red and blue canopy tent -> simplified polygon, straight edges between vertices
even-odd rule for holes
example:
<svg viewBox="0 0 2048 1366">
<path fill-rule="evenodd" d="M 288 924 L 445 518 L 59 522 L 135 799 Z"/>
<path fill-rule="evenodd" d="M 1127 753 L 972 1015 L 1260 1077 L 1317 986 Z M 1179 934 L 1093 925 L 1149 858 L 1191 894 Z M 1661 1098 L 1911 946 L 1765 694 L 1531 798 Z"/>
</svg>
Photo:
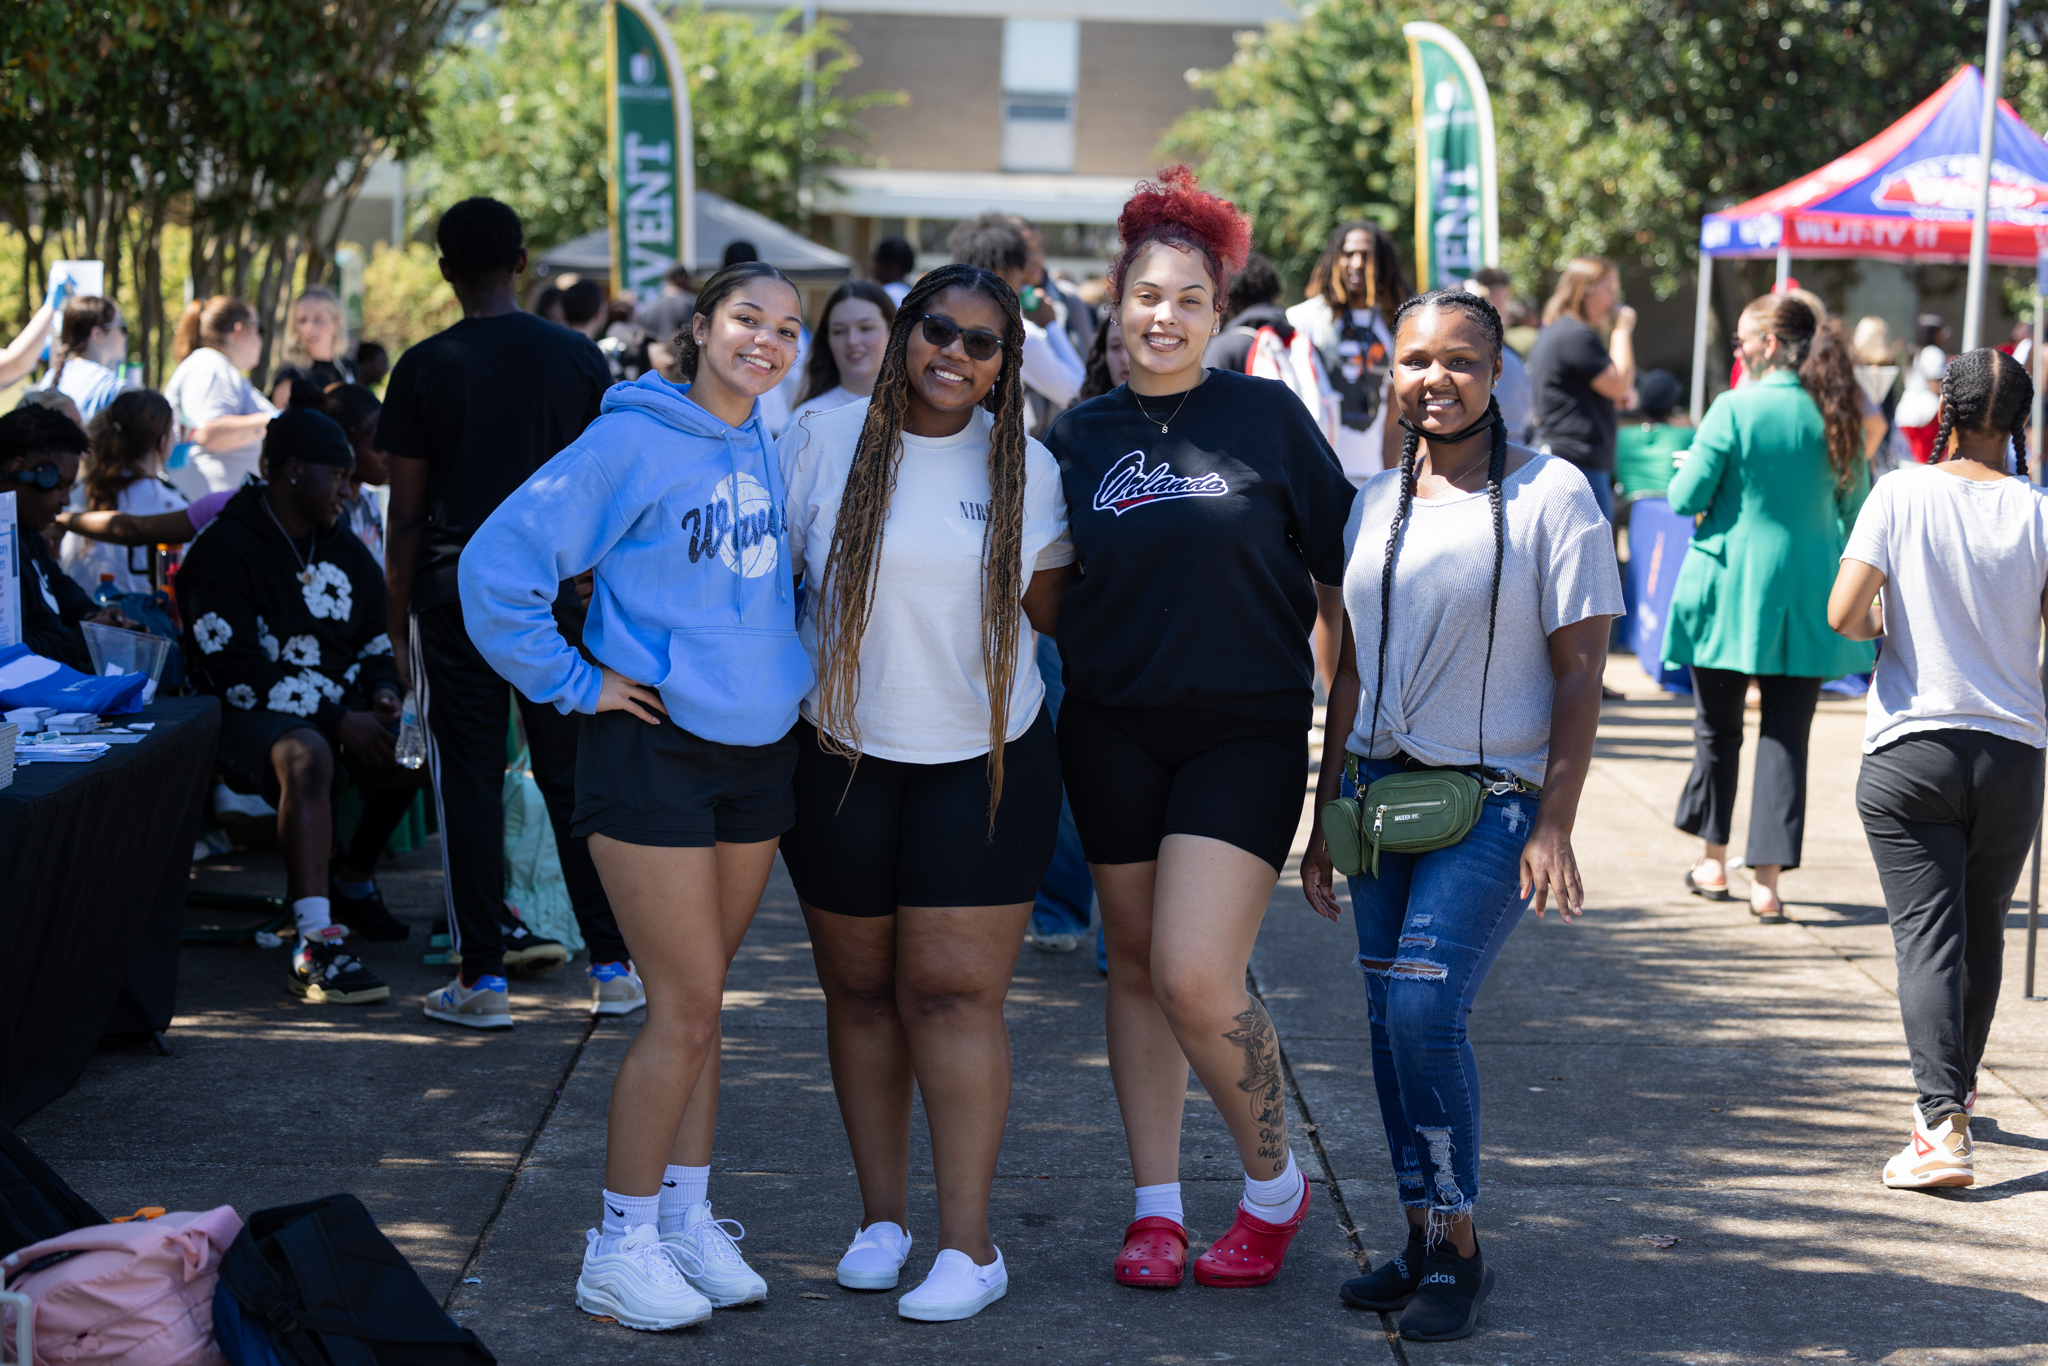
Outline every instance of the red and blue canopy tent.
<svg viewBox="0 0 2048 1366">
<path fill-rule="evenodd" d="M 1863 145 L 1778 189 L 1703 218 L 1690 404 L 1695 423 L 1704 412 L 1711 271 L 1715 259 L 1776 259 L 1779 288 L 1789 279 L 1791 258 L 1883 260 L 1910 264 L 1967 262 L 1980 181 L 1979 135 L 1986 89 L 1977 67 L 1966 66 L 1901 119 Z M 1997 107 L 1990 181 L 1988 260 L 1999 265 L 2033 265 L 2048 249 L 2048 145 L 2001 99 Z"/>
</svg>

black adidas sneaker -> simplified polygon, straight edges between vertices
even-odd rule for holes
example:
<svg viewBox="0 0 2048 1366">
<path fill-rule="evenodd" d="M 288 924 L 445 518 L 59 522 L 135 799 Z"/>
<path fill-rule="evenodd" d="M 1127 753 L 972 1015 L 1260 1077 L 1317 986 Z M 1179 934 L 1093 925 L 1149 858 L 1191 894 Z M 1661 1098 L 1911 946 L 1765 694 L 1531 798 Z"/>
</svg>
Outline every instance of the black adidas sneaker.
<svg viewBox="0 0 2048 1366">
<path fill-rule="evenodd" d="M 1374 1311 L 1391 1312 L 1404 1308 L 1414 1296 L 1424 1274 L 1424 1230 L 1422 1225 L 1411 1225 L 1406 1248 L 1369 1273 L 1347 1280 L 1340 1289 L 1340 1297 L 1346 1304 Z"/>
<path fill-rule="evenodd" d="M 1423 1260 L 1422 1275 L 1413 1299 L 1401 1314 L 1399 1325 L 1403 1338 L 1420 1342 L 1440 1342 L 1460 1339 L 1474 1332 L 1481 1305 L 1494 1287 L 1495 1273 L 1484 1265 L 1482 1251 L 1476 1246 L 1472 1258 L 1461 1258 L 1447 1238 L 1428 1251 Z"/>
</svg>

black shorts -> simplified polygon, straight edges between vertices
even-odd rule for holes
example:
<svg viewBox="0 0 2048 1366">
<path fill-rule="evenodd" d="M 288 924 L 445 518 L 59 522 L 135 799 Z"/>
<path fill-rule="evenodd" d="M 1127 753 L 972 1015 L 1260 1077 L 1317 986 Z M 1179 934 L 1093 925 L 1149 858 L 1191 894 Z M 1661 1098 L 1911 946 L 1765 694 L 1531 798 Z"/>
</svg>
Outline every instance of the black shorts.
<svg viewBox="0 0 2048 1366">
<path fill-rule="evenodd" d="M 280 801 L 281 789 L 271 754 L 276 741 L 293 730 L 309 730 L 327 740 L 338 763 L 361 786 L 371 785 L 395 772 L 394 764 L 372 765 L 322 732 L 312 719 L 266 710 L 244 710 L 229 704 L 222 707 L 216 764 L 235 789 L 260 795 L 274 807 Z M 348 697 L 343 703 L 356 710 L 366 707 L 359 697 Z"/>
<path fill-rule="evenodd" d="M 1008 906 L 1033 901 L 1055 849 L 1062 797 L 1060 759 L 1052 721 L 1043 706 L 1029 729 L 1004 747 L 1004 791 L 990 832 L 987 755 L 940 764 L 905 763 L 864 754 L 856 765 L 823 749 L 810 722 L 799 721 L 795 826 L 780 848 L 799 896 L 809 905 L 838 914 L 866 917 L 893 915 L 899 907 Z"/>
<path fill-rule="evenodd" d="M 1283 870 L 1299 823 L 1308 779 L 1308 729 L 1300 723 L 1239 717 L 1216 711 L 1173 707 L 1103 707 L 1068 692 L 1062 704 L 1058 732 L 1068 796 L 1088 862 L 1120 864 L 1153 861 L 1166 834 L 1212 837 L 1247 851 Z"/>
<path fill-rule="evenodd" d="M 576 793 L 571 832 L 578 837 L 601 834 L 624 843 L 654 847 L 697 848 L 720 842 L 746 844 L 769 841 L 789 830 L 795 816 L 791 782 L 796 756 L 795 731 L 765 746 L 736 746 L 709 741 L 684 730 L 666 717 L 654 726 L 625 710 L 582 716 L 576 759 Z"/>
</svg>

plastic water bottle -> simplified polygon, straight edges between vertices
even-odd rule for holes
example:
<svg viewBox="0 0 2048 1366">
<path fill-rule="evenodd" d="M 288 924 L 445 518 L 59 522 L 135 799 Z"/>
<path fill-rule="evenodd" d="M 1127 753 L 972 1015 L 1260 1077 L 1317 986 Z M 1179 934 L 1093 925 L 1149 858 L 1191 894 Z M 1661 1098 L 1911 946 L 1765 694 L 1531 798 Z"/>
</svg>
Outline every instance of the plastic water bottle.
<svg viewBox="0 0 2048 1366">
<path fill-rule="evenodd" d="M 409 691 L 405 697 L 402 709 L 400 728 L 395 747 L 396 762 L 408 770 L 417 770 L 425 764 L 427 755 L 425 737 L 420 725 L 415 695 Z"/>
<path fill-rule="evenodd" d="M 99 576 L 99 583 L 93 594 L 93 599 L 100 607 L 116 605 L 121 594 L 115 582 L 115 574 L 103 572 Z"/>
</svg>

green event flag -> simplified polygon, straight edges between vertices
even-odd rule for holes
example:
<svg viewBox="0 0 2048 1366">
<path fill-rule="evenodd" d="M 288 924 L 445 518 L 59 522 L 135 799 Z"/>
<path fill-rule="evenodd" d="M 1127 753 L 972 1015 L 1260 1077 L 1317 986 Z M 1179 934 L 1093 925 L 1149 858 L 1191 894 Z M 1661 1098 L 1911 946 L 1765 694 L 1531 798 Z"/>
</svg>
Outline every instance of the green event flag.
<svg viewBox="0 0 2048 1366">
<path fill-rule="evenodd" d="M 659 294 L 663 275 L 679 261 L 693 264 L 693 157 L 688 92 L 672 37 L 647 0 L 614 0 L 607 6 L 610 170 L 608 192 L 613 287 L 647 299 Z"/>
<path fill-rule="evenodd" d="M 1413 22 L 1403 25 L 1411 53 L 1417 145 L 1416 218 L 1417 281 L 1422 290 L 1458 286 L 1482 267 L 1499 265 L 1498 199 L 1493 121 L 1490 100 L 1479 67 L 1461 40 L 1439 24 Z"/>
</svg>

